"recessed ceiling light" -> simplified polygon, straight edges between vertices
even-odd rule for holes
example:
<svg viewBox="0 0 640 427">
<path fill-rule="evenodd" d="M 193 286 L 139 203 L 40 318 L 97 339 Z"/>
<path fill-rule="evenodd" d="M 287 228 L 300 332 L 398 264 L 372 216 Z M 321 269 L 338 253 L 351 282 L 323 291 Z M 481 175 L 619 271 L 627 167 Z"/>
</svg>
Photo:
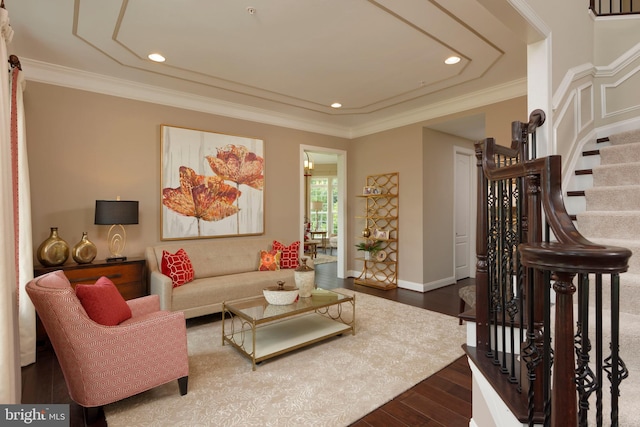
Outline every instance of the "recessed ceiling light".
<svg viewBox="0 0 640 427">
<path fill-rule="evenodd" d="M 445 61 L 444 60 L 445 64 L 451 65 L 456 64 L 461 61 L 461 58 L 457 56 L 449 56 Z"/>
<path fill-rule="evenodd" d="M 334 108 L 341 108 L 342 106 L 342 104 L 338 102 L 335 102 L 331 104 L 331 107 Z"/>
<path fill-rule="evenodd" d="M 158 53 L 152 53 L 148 55 L 148 57 L 149 59 L 155 62 L 163 62 L 166 60 L 164 56 Z"/>
</svg>

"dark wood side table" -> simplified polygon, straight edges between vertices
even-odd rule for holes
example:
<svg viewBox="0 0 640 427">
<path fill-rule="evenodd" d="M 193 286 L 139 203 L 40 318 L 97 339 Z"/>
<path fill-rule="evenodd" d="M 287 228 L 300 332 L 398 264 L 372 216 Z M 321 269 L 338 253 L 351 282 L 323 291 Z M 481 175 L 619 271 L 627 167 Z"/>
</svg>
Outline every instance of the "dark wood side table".
<svg viewBox="0 0 640 427">
<path fill-rule="evenodd" d="M 73 288 L 78 284 L 94 284 L 101 276 L 105 276 L 113 282 L 125 300 L 141 297 L 149 294 L 148 285 L 146 277 L 146 262 L 144 258 L 129 258 L 125 261 L 113 262 L 106 262 L 106 260 L 95 261 L 88 264 L 78 264 L 74 263 L 53 267 L 46 267 L 39 265 L 34 266 L 34 277 L 53 271 L 62 270 L 69 280 Z M 45 331 L 38 319 L 37 324 L 37 341 L 47 340 Z"/>
</svg>

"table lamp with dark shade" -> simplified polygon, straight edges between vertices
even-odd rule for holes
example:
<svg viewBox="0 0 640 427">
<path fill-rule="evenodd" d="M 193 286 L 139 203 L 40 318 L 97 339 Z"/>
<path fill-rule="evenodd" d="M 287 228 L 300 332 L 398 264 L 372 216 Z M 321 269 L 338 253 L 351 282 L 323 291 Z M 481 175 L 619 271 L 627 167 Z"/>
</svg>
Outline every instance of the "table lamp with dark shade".
<svg viewBox="0 0 640 427">
<path fill-rule="evenodd" d="M 124 225 L 133 224 L 138 224 L 138 201 L 104 200 L 96 200 L 95 211 L 95 225 L 111 225 L 108 234 L 109 250 L 112 256 L 107 258 L 107 262 L 122 261 L 128 259 L 122 254 L 126 243 L 126 234 Z"/>
</svg>

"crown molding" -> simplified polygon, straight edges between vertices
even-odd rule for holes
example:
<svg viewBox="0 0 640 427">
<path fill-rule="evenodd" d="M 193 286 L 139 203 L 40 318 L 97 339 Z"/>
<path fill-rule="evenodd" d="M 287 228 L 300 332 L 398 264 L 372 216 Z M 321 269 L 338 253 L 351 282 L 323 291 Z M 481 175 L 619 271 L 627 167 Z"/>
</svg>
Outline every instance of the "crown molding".
<svg viewBox="0 0 640 427">
<path fill-rule="evenodd" d="M 527 94 L 526 78 L 456 97 L 392 116 L 384 120 L 378 120 L 361 126 L 351 127 L 340 126 L 326 122 L 305 119 L 272 111 L 224 101 L 141 83 L 135 82 L 26 58 L 21 58 L 24 75 L 27 80 L 146 102 L 223 116 L 260 123 L 351 139 L 456 113 L 525 95 Z"/>
<path fill-rule="evenodd" d="M 449 99 L 428 105 L 424 107 L 390 117 L 386 120 L 376 122 L 372 124 L 354 128 L 352 136 L 353 138 L 367 135 L 436 118 L 477 108 L 518 97 L 527 95 L 527 79 L 523 78 L 500 85 Z"/>
<path fill-rule="evenodd" d="M 530 26 L 536 30 L 541 38 L 545 38 L 549 36 L 551 32 L 550 28 L 545 22 L 535 11 L 529 3 L 525 0 L 508 0 L 509 4 L 516 10 L 517 10 Z"/>
<path fill-rule="evenodd" d="M 75 69 L 58 65 L 25 58 L 20 58 L 26 79 L 33 81 L 130 99 L 197 111 L 228 117 L 323 134 L 345 138 L 349 138 L 350 132 L 348 128 L 317 121 L 307 120 L 262 109 L 168 89 L 157 86 L 139 83 Z"/>
</svg>

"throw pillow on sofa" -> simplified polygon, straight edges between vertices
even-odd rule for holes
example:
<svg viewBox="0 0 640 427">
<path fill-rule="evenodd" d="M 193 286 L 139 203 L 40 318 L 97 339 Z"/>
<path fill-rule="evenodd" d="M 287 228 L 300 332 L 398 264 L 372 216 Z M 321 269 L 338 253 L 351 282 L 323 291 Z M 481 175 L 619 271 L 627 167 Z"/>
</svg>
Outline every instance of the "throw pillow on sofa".
<svg viewBox="0 0 640 427">
<path fill-rule="evenodd" d="M 174 288 L 190 282 L 194 279 L 194 272 L 192 264 L 186 252 L 181 247 L 174 255 L 164 249 L 163 252 L 161 266 L 161 273 L 171 278 L 172 282 Z"/>
<path fill-rule="evenodd" d="M 276 250 L 266 251 L 261 249 L 260 254 L 260 263 L 258 269 L 260 271 L 275 271 L 280 270 L 281 252 Z"/>
<path fill-rule="evenodd" d="M 124 321 L 132 317 L 130 308 L 112 281 L 103 275 L 93 285 L 89 284 L 78 284 L 75 289 L 76 294 L 87 314 L 94 322 L 107 326 L 115 326 Z"/>
<path fill-rule="evenodd" d="M 280 263 L 280 269 L 286 269 L 297 268 L 299 264 L 299 255 L 300 241 L 293 242 L 290 246 L 286 246 L 280 242 L 274 240 L 272 244 L 272 249 L 277 250 L 282 252 Z"/>
</svg>

